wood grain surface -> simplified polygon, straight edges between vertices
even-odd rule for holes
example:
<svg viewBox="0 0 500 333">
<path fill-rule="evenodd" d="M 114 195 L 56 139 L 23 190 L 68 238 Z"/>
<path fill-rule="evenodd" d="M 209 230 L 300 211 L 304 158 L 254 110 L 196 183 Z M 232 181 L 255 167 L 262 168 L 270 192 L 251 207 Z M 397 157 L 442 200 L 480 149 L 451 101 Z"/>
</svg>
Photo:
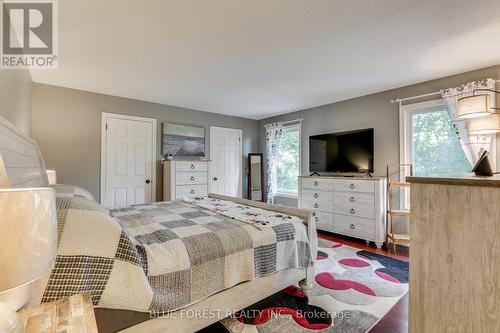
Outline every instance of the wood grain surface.
<svg viewBox="0 0 500 333">
<path fill-rule="evenodd" d="M 411 333 L 462 332 L 500 332 L 500 188 L 496 187 L 446 185 L 438 184 L 424 184 L 412 182 L 411 212 L 410 291 L 410 307 L 409 320 Z"/>
</svg>

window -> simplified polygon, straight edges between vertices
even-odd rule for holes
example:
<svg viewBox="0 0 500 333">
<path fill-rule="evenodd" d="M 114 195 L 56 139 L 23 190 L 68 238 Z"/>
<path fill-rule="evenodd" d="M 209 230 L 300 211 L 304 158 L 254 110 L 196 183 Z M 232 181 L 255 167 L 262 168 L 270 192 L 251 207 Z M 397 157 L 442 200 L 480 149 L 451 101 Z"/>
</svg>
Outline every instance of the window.
<svg viewBox="0 0 500 333">
<path fill-rule="evenodd" d="M 274 178 L 277 184 L 274 184 L 277 194 L 297 196 L 298 192 L 298 177 L 300 173 L 300 125 L 293 125 L 284 127 L 283 135 L 280 144 L 279 153 L 274 171 L 276 176 Z"/>
<path fill-rule="evenodd" d="M 402 106 L 400 115 L 401 123 L 401 138 L 400 142 L 401 150 L 400 155 L 401 159 L 401 163 L 409 163 L 413 165 L 413 173 L 417 176 L 424 176 L 446 174 L 461 174 L 470 172 L 471 166 L 466 157 L 463 151 L 448 113 L 445 106 L 441 100 L 436 101 L 426 102 Z M 402 208 L 409 209 L 409 198 L 408 191 L 404 190 L 401 193 Z M 409 174 L 409 168 L 401 168 L 402 172 L 400 176 L 402 181 Z"/>
<path fill-rule="evenodd" d="M 448 174 L 460 174 L 470 172 L 471 166 L 466 158 L 454 129 L 452 122 L 444 105 L 440 101 L 421 103 L 403 107 L 405 115 L 404 134 L 405 138 L 403 155 L 405 163 L 411 163 L 413 166 L 414 175 L 421 176 Z"/>
<path fill-rule="evenodd" d="M 440 110 L 436 111 L 424 112 L 413 114 L 411 120 L 412 128 L 411 132 L 412 162 L 414 166 L 414 174 L 418 176 L 460 173 L 466 173 L 470 171 L 471 167 L 467 160 L 458 140 L 449 116 L 446 110 Z"/>
</svg>

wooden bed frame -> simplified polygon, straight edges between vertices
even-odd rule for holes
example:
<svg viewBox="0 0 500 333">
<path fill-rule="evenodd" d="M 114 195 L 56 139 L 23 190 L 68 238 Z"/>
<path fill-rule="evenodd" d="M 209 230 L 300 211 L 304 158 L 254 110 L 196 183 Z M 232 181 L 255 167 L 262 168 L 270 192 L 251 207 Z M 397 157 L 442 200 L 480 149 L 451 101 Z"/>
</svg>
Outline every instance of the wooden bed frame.
<svg viewBox="0 0 500 333">
<path fill-rule="evenodd" d="M 306 292 L 312 285 L 314 278 L 314 265 L 307 269 L 291 269 L 283 270 L 273 274 L 242 283 L 213 295 L 195 304 L 174 312 L 167 318 L 156 318 L 148 320 L 120 331 L 125 333 L 164 332 L 194 332 L 212 324 L 226 317 L 230 314 L 245 308 L 293 284 L 299 284 Z M 27 136 L 0 116 L 0 153 L 4 160 L 8 177 L 13 187 L 44 187 L 48 185 L 43 158 L 35 141 Z M 298 217 L 302 219 L 307 228 L 311 251 L 314 258 L 317 251 L 317 235 L 313 213 L 304 210 L 243 199 L 212 194 L 208 197 L 216 198 Z M 112 322 L 108 323 L 105 315 L 101 327 L 113 327 Z M 31 295 L 31 302 L 40 299 L 40 295 Z M 208 315 L 204 316 L 200 315 L 203 311 Z M 113 321 L 117 321 L 115 315 Z"/>
</svg>

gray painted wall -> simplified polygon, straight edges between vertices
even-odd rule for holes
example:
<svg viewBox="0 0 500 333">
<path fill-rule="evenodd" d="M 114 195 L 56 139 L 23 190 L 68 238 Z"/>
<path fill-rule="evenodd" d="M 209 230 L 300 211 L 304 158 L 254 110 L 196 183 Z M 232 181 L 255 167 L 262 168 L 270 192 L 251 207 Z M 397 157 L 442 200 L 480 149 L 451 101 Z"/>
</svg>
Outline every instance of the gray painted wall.
<svg viewBox="0 0 500 333">
<path fill-rule="evenodd" d="M 396 164 L 399 160 L 399 117 L 397 104 L 390 104 L 391 99 L 420 95 L 472 81 L 491 77 L 495 79 L 500 79 L 500 65 L 483 69 L 344 101 L 256 121 L 247 119 L 191 110 L 165 105 L 40 84 L 33 84 L 32 102 L 33 116 L 32 128 L 33 136 L 38 142 L 44 155 L 48 167 L 57 169 L 59 182 L 72 183 L 86 188 L 99 198 L 100 168 L 100 125 L 102 112 L 108 112 L 157 118 L 159 128 L 162 121 L 167 121 L 205 126 L 207 130 L 207 155 L 209 143 L 208 130 L 210 125 L 243 129 L 243 168 L 246 175 L 246 155 L 250 152 L 265 152 L 265 133 L 264 124 L 273 121 L 304 118 L 302 126 L 302 153 L 301 170 L 302 174 L 308 174 L 308 139 L 309 135 L 371 127 L 375 128 L 375 174 L 384 175 L 385 164 Z M 158 164 L 157 187 L 157 198 L 161 199 L 161 169 Z M 18 123 L 27 123 L 14 119 L 19 115 L 15 113 L 8 113 L 2 110 L 2 114 Z M 296 204 L 296 200 L 287 198 L 280 203 L 292 206 Z M 243 194 L 247 194 L 246 177 L 243 178 Z M 160 144 L 157 148 L 157 160 L 160 156 Z M 162 133 L 158 127 L 158 139 Z M 1 78 L 2 83 L 9 79 Z"/>
<path fill-rule="evenodd" d="M 32 121 L 31 99 L 32 91 L 32 80 L 28 70 L 10 70 L 2 69 L 0 72 L 0 115 L 16 126 L 26 134 L 31 135 Z"/>
<path fill-rule="evenodd" d="M 216 126 L 243 129 L 243 173 L 246 175 L 247 161 L 246 157 L 248 153 L 258 151 L 258 136 L 257 121 L 247 119 L 191 110 L 177 107 L 118 97 L 35 83 L 33 87 L 33 137 L 39 144 L 47 166 L 57 171 L 58 182 L 77 185 L 88 189 L 96 198 L 100 198 L 101 113 L 106 112 L 154 118 L 158 120 L 157 140 L 160 144 L 161 122 L 166 121 L 170 122 L 205 126 L 207 138 L 206 144 L 207 158 L 209 154 L 209 126 Z M 160 152 L 161 144 L 157 145 L 157 200 L 162 199 L 161 190 L 162 180 L 160 162 L 161 157 Z M 243 196 L 247 193 L 247 183 L 245 175 L 243 179 Z"/>
<path fill-rule="evenodd" d="M 390 104 L 391 99 L 415 96 L 438 91 L 443 88 L 454 87 L 468 82 L 487 78 L 500 79 L 500 65 L 495 66 L 444 78 L 357 98 L 265 119 L 259 121 L 259 143 L 261 152 L 265 152 L 265 132 L 264 125 L 269 122 L 291 120 L 303 117 L 301 142 L 302 148 L 301 171 L 303 175 L 309 174 L 309 146 L 308 139 L 311 135 L 365 128 L 375 128 L 375 174 L 384 176 L 386 164 L 399 164 L 399 109 L 397 104 Z M 278 198 L 277 202 L 287 205 L 296 206 L 297 200 L 287 198 L 282 200 Z M 500 158 L 500 143 L 497 156 Z M 423 100 L 415 100 L 410 103 L 419 102 Z M 500 105 L 500 99 L 497 99 L 497 105 Z"/>
</svg>

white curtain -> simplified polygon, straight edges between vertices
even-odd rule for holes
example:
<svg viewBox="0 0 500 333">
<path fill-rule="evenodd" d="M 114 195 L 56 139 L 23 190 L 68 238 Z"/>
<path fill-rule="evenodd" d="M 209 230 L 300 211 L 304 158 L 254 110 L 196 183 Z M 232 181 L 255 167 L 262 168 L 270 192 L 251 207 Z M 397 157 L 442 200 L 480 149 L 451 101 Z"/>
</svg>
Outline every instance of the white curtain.
<svg viewBox="0 0 500 333">
<path fill-rule="evenodd" d="M 279 151 L 280 144 L 283 133 L 283 124 L 280 122 L 276 123 L 265 124 L 266 132 L 266 172 L 267 178 L 266 195 L 268 203 L 273 203 L 275 191 L 275 187 L 276 181 L 274 172 L 274 169 Z"/>
<path fill-rule="evenodd" d="M 464 97 L 473 95 L 474 89 L 495 89 L 495 81 L 491 79 L 481 81 L 468 83 L 459 87 L 445 89 L 441 90 L 441 96 L 445 102 L 450 117 L 455 128 L 463 150 L 468 161 L 473 165 L 478 161 L 479 154 L 484 150 L 493 151 L 493 135 L 473 135 L 469 134 L 468 124 L 468 120 L 458 118 L 458 99 Z M 494 106 L 495 100 L 494 96 L 490 93 L 490 105 Z"/>
</svg>

